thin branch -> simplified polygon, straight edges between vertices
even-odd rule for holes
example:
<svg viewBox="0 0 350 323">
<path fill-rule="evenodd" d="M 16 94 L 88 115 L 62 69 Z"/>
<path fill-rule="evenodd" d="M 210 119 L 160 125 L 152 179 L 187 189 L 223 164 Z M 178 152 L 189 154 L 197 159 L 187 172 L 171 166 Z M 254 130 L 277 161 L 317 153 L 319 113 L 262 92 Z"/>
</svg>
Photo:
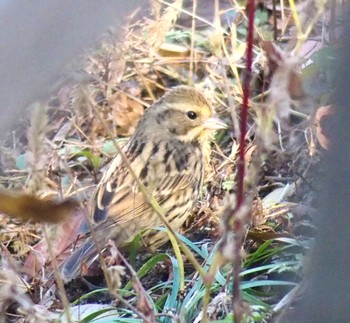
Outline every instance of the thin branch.
<svg viewBox="0 0 350 323">
<path fill-rule="evenodd" d="M 193 0 L 193 4 L 192 13 L 193 14 L 192 19 L 191 38 L 191 42 L 190 59 L 190 63 L 189 80 L 189 84 L 192 84 L 193 82 L 193 77 L 194 59 L 194 52 L 195 54 L 194 47 L 195 37 L 196 25 L 196 21 L 195 16 L 197 8 L 197 0 Z"/>
<path fill-rule="evenodd" d="M 65 290 L 63 281 L 60 274 L 59 267 L 57 263 L 57 260 L 55 256 L 53 251 L 51 241 L 47 230 L 47 226 L 45 223 L 42 227 L 44 235 L 46 241 L 49 254 L 51 258 L 55 278 L 59 295 L 61 299 L 65 314 L 67 322 L 72 323 L 72 319 L 70 311 L 70 304 Z"/>
<path fill-rule="evenodd" d="M 245 149 L 245 143 L 247 128 L 248 107 L 250 94 L 250 83 L 252 76 L 253 50 L 254 32 L 255 0 L 247 0 L 246 4 L 246 8 L 248 19 L 247 48 L 246 56 L 247 60 L 245 73 L 243 81 L 243 100 L 241 110 L 240 130 L 239 151 L 239 156 L 237 164 L 237 201 L 235 213 L 236 219 L 233 226 L 234 238 L 235 241 L 234 246 L 233 269 L 233 299 L 234 323 L 240 323 L 242 320 L 243 312 L 240 291 L 240 277 L 241 261 L 240 257 L 244 236 L 242 233 L 244 229 L 244 224 L 242 220 L 246 218 L 245 214 L 247 213 L 244 206 L 245 199 L 244 195 L 245 163 L 244 155 Z M 239 218 L 238 213 L 243 216 Z"/>
</svg>

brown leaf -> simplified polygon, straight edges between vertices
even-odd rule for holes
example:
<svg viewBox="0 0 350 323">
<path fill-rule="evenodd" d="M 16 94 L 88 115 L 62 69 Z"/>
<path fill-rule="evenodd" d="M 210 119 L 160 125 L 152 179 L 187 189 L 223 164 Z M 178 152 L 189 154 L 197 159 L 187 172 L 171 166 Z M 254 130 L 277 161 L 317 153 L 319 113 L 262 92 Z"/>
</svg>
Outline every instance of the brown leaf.
<svg viewBox="0 0 350 323">
<path fill-rule="evenodd" d="M 253 201 L 252 212 L 252 225 L 255 226 L 256 226 L 264 222 L 265 221 L 264 217 L 263 206 L 262 200 L 258 197 Z"/>
<path fill-rule="evenodd" d="M 136 98 L 140 96 L 141 92 L 139 88 L 130 86 L 126 88 L 125 92 L 118 91 L 109 97 L 108 102 L 112 109 L 112 113 L 113 119 L 118 127 L 117 130 L 118 135 L 127 136 L 131 135 L 134 131 L 137 124 L 140 118 L 144 111 L 144 107 Z M 132 98 L 135 97 L 135 99 Z"/>
<path fill-rule="evenodd" d="M 276 46 L 270 41 L 263 41 L 262 44 L 262 48 L 265 53 L 268 60 L 268 67 L 271 75 L 275 72 L 279 65 L 282 61 L 282 57 L 280 52 L 278 51 Z"/>
<path fill-rule="evenodd" d="M 335 112 L 334 108 L 330 105 L 326 106 L 323 106 L 318 109 L 315 116 L 315 124 L 317 133 L 317 137 L 321 147 L 327 150 L 330 148 L 331 143 L 328 137 L 327 129 L 329 129 L 330 120 L 332 116 Z"/>
<path fill-rule="evenodd" d="M 257 240 L 265 241 L 278 238 L 285 237 L 289 237 L 291 236 L 287 233 L 284 233 L 276 232 L 271 229 L 268 231 L 263 231 L 256 229 L 252 229 L 254 230 L 249 230 L 247 236 L 248 238 L 256 241 Z"/>
<path fill-rule="evenodd" d="M 292 100 L 307 100 L 307 96 L 303 86 L 302 79 L 297 71 L 299 63 L 298 59 L 283 51 L 276 46 L 271 42 L 265 41 L 262 45 L 268 59 L 269 77 L 271 78 L 269 99 L 271 104 L 276 110 L 278 119 L 284 121 L 288 120 L 290 113 Z"/>
<path fill-rule="evenodd" d="M 50 241 L 54 258 L 55 257 L 58 257 L 58 262 L 60 262 L 66 258 L 69 251 L 68 247 L 76 243 L 79 233 L 79 229 L 85 217 L 84 213 L 81 209 L 77 209 L 73 217 L 68 219 L 61 224 L 57 234 L 51 236 Z M 49 254 L 47 248 L 47 244 L 45 240 L 41 240 L 38 244 L 34 246 L 24 262 L 24 270 L 30 277 L 34 277 L 45 265 L 49 258 Z"/>
</svg>

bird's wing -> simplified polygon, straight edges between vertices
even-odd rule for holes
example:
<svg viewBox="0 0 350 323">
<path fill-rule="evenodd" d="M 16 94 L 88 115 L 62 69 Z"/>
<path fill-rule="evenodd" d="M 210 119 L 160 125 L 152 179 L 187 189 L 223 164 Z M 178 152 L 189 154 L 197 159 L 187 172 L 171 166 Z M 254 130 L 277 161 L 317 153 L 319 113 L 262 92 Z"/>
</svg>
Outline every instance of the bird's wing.
<svg viewBox="0 0 350 323">
<path fill-rule="evenodd" d="M 133 219 L 137 219 L 139 221 L 147 221 L 149 217 L 153 212 L 153 207 L 149 204 L 144 195 L 138 188 L 135 182 L 132 190 L 129 186 L 124 184 L 113 192 L 104 191 L 103 193 L 102 203 L 100 206 L 96 205 L 94 218 L 100 222 L 104 220 L 108 217 L 112 217 L 116 224 L 123 224 Z M 165 201 L 166 201 L 189 186 L 194 181 L 194 177 L 189 171 L 185 174 L 172 176 L 164 175 L 164 185 L 163 185 L 151 193 L 160 206 L 164 206 Z M 176 199 L 174 199 L 174 203 L 176 203 Z"/>
<path fill-rule="evenodd" d="M 109 217 L 113 217 L 114 224 L 123 224 L 135 219 L 139 221 L 147 221 L 154 210 L 147 201 L 143 194 L 139 189 L 134 179 L 120 160 L 114 160 L 102 179 L 96 195 L 96 204 L 94 214 L 94 222 L 100 222 L 104 221 Z M 176 203 L 176 194 L 182 193 L 190 185 L 199 189 L 201 177 L 196 172 L 185 165 L 181 171 L 177 170 L 175 166 L 165 170 L 165 165 L 155 158 L 148 165 L 148 175 L 144 178 L 140 178 L 141 169 L 133 168 L 136 174 L 140 179 L 142 183 L 146 185 L 148 189 L 160 206 L 164 206 L 165 202 L 174 196 L 174 203 Z M 145 164 L 145 163 L 136 159 L 131 163 L 131 167 L 136 166 L 140 163 Z M 166 207 L 170 208 L 173 206 L 168 203 Z M 189 163 L 189 161 L 184 161 L 184 164 Z"/>
</svg>

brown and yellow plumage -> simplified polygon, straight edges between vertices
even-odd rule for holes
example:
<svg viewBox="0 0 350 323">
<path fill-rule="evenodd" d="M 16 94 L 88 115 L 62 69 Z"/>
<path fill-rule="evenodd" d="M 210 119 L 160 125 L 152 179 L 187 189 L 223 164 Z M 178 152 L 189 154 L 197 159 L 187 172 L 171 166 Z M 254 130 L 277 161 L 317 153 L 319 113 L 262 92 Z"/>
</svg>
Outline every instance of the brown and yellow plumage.
<svg viewBox="0 0 350 323">
<path fill-rule="evenodd" d="M 171 90 L 158 101 L 148 108 L 139 122 L 134 134 L 123 148 L 125 154 L 135 175 L 153 196 L 165 212 L 168 220 L 174 230 L 178 230 L 188 216 L 194 204 L 199 197 L 204 175 L 206 164 L 209 158 L 210 149 L 209 145 L 213 130 L 224 128 L 224 124 L 217 119 L 213 118 L 213 113 L 209 103 L 201 93 L 188 86 L 180 86 Z M 103 246 L 112 238 L 118 246 L 125 246 L 140 232 L 161 225 L 162 221 L 147 201 L 122 158 L 119 154 L 109 166 L 97 188 L 93 201 L 93 209 L 94 237 L 99 246 Z M 81 261 L 95 253 L 94 243 L 90 237 L 81 247 L 72 254 L 63 267 L 63 274 L 66 280 L 76 277 L 79 271 Z M 166 242 L 167 236 L 159 231 L 155 231 L 144 235 L 142 242 L 153 249 Z"/>
</svg>

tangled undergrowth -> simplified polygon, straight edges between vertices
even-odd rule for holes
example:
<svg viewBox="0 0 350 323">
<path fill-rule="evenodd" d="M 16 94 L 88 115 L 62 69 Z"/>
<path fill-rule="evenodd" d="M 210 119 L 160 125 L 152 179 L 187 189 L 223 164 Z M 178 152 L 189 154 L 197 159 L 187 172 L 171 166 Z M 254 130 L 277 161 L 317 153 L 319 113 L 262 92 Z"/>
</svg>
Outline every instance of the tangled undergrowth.
<svg viewBox="0 0 350 323">
<path fill-rule="evenodd" d="M 312 224 L 317 190 L 313 180 L 320 176 L 317 165 L 322 150 L 328 147 L 325 123 L 332 110 L 329 99 L 332 88 L 331 69 L 332 45 L 336 43 L 335 20 L 319 1 L 306 1 L 296 5 L 293 1 L 281 8 L 274 2 L 260 3 L 255 12 L 251 90 L 244 157 L 246 165 L 245 187 L 248 221 L 238 230 L 244 237 L 244 246 L 239 255 L 234 253 L 234 235 L 222 220 L 228 210 L 234 210 L 239 146 L 240 118 L 246 63 L 247 16 L 244 6 L 229 1 L 203 2 L 176 0 L 172 3 L 153 1 L 152 18 L 130 19 L 122 37 L 112 32 L 106 36 L 100 48 L 87 56 L 80 81 L 67 83 L 51 100 L 32 104 L 30 118 L 21 120 L 1 148 L 1 186 L 11 190 L 23 190 L 40 198 L 56 199 L 75 198 L 88 213 L 89 199 L 105 167 L 116 153 L 116 145 L 122 145 L 132 133 L 143 111 L 169 88 L 179 84 L 189 84 L 199 89 L 210 99 L 217 114 L 229 124 L 229 130 L 217 132 L 212 153 L 212 171 L 208 174 L 202 198 L 178 237 L 192 253 L 185 256 L 168 244 L 156 253 L 140 252 L 133 246 L 121 255 L 112 243 L 109 247 L 112 256 L 119 259 L 119 265 L 110 268 L 107 286 L 102 276 L 75 281 L 64 286 L 54 284 L 50 276 L 57 264 L 69 254 L 75 229 L 81 220 L 81 214 L 67 214 L 65 207 L 57 211 L 63 222 L 57 225 L 22 223 L 5 215 L 1 215 L 2 281 L 0 287 L 2 314 L 10 322 L 55 320 L 93 322 L 205 322 L 206 316 L 213 322 L 231 322 L 233 318 L 233 262 L 241 264 L 240 279 L 243 322 L 272 322 L 297 300 L 302 273 L 302 256 L 308 250 L 315 230 Z M 51 212 L 41 212 L 39 216 L 45 223 Z M 220 238 L 228 236 L 224 245 Z"/>
</svg>

